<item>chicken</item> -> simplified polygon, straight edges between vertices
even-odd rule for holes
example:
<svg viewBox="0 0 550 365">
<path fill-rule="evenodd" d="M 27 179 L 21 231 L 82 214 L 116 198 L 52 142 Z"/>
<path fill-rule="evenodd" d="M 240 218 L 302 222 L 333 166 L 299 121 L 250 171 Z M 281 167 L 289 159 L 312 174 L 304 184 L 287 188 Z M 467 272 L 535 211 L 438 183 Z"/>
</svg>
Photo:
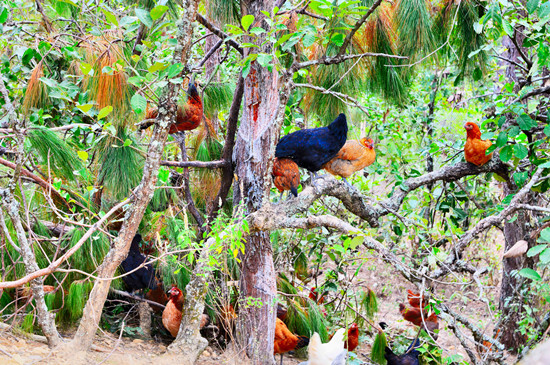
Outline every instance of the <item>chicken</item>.
<svg viewBox="0 0 550 365">
<path fill-rule="evenodd" d="M 190 83 L 187 91 L 188 97 L 187 104 L 183 107 L 179 105 L 177 109 L 176 122 L 170 126 L 169 134 L 172 134 L 183 131 L 192 130 L 198 127 L 202 121 L 203 113 L 203 104 L 197 89 L 194 83 Z M 147 108 L 146 113 L 146 119 L 155 119 L 158 115 L 158 108 Z M 148 122 L 140 125 L 140 129 L 145 129 L 151 126 L 154 122 Z"/>
<path fill-rule="evenodd" d="M 363 138 L 359 141 L 355 140 L 348 140 L 335 157 L 323 166 L 324 169 L 333 175 L 337 175 L 343 178 L 346 183 L 350 185 L 346 179 L 354 173 L 370 165 L 375 161 L 376 155 L 374 148 L 374 143 L 372 139 L 368 138 Z"/>
<path fill-rule="evenodd" d="M 281 365 L 282 365 L 283 361 L 283 353 L 304 347 L 308 345 L 309 341 L 307 337 L 302 336 L 298 336 L 289 331 L 287 327 L 284 322 L 280 319 L 276 317 L 276 324 L 274 342 L 274 354 L 281 354 Z"/>
<path fill-rule="evenodd" d="M 139 245 L 142 239 L 141 235 L 138 232 L 134 237 L 132 241 L 128 255 L 125 260 L 121 263 L 121 267 L 124 273 L 130 273 L 122 277 L 125 284 L 130 292 L 148 288 L 153 290 L 157 289 L 159 283 L 155 276 L 155 272 L 152 265 L 150 263 L 134 271 L 133 270 L 137 268 L 146 261 L 146 257 L 142 254 L 141 254 Z"/>
<path fill-rule="evenodd" d="M 435 339 L 437 339 L 437 334 L 434 332 L 439 329 L 438 317 L 434 312 L 428 316 L 428 312 L 416 307 L 407 308 L 404 304 L 400 303 L 399 306 L 399 310 L 402 315 L 404 319 L 412 323 L 417 326 L 422 326 Z"/>
<path fill-rule="evenodd" d="M 275 158 L 274 161 L 272 173 L 274 184 L 281 194 L 279 199 L 283 199 L 282 198 L 284 191 L 289 190 L 296 198 L 298 194 L 297 188 L 300 184 L 300 176 L 298 166 L 294 161 L 288 158 Z"/>
<path fill-rule="evenodd" d="M 145 298 L 149 300 L 160 304 L 164 306 L 165 306 L 168 300 L 168 298 L 166 294 L 162 285 L 158 279 L 159 278 L 155 278 L 157 281 L 157 285 L 156 289 L 150 290 L 145 293 Z M 150 304 L 151 308 L 156 312 L 159 312 L 163 310 L 162 307 L 157 306 L 152 304 Z"/>
<path fill-rule="evenodd" d="M 326 291 L 322 294 L 319 296 L 318 292 L 316 287 L 312 287 L 310 290 L 309 296 L 308 297 L 312 300 L 318 304 L 323 304 L 325 300 L 325 298 L 324 294 L 326 294 Z"/>
<path fill-rule="evenodd" d="M 344 346 L 348 351 L 354 351 L 357 347 L 359 344 L 359 331 L 357 323 L 353 323 L 348 330 L 348 334 L 347 339 Z"/>
<path fill-rule="evenodd" d="M 401 355 L 395 355 L 392 350 L 388 347 L 385 348 L 385 354 L 384 356 L 387 361 L 387 365 L 419 365 L 419 357 L 420 353 L 416 349 L 421 345 L 417 337 L 411 343 L 411 344 L 405 353 Z"/>
<path fill-rule="evenodd" d="M 476 348 L 479 354 L 482 355 L 489 351 L 489 352 L 492 351 L 492 343 L 488 342 L 490 341 L 483 340 L 481 345 L 479 344 L 476 345 Z M 496 333 L 495 334 L 494 339 L 498 339 L 498 337 L 500 333 L 500 329 L 497 329 Z"/>
<path fill-rule="evenodd" d="M 346 142 L 348 128 L 345 114 L 339 114 L 339 116 L 327 127 L 300 130 L 287 135 L 280 139 L 276 147 L 275 157 L 280 158 L 291 158 L 297 165 L 310 171 L 316 179 L 317 175 L 316 172 L 318 171 L 337 154 Z"/>
<path fill-rule="evenodd" d="M 169 291 L 168 293 L 170 296 L 168 303 L 167 303 L 162 315 L 162 322 L 165 328 L 170 332 L 173 337 L 177 337 L 179 330 L 182 317 L 182 310 L 184 302 L 184 297 L 182 291 L 174 285 Z"/>
<path fill-rule="evenodd" d="M 282 304 L 278 303 L 277 306 L 277 318 L 283 321 L 285 321 L 287 317 L 288 313 L 288 309 L 283 306 Z"/>
<path fill-rule="evenodd" d="M 427 304 L 425 302 L 424 296 L 421 297 L 420 294 L 412 292 L 414 291 L 408 290 L 407 290 L 408 294 L 407 295 L 408 301 L 411 306 L 417 308 L 425 308 Z"/>
<path fill-rule="evenodd" d="M 485 140 L 481 140 L 481 133 L 478 125 L 472 122 L 467 122 L 464 126 L 467 132 L 467 139 L 464 148 L 464 152 L 466 161 L 474 164 L 480 166 L 488 162 L 492 157 L 493 153 L 486 155 L 487 149 L 492 145 L 491 141 Z"/>
<path fill-rule="evenodd" d="M 301 365 L 344 365 L 346 361 L 347 351 L 344 347 L 344 339 L 345 329 L 340 328 L 328 343 L 323 344 L 318 333 L 314 333 L 309 342 L 308 357 L 308 361 L 300 364 Z"/>
</svg>

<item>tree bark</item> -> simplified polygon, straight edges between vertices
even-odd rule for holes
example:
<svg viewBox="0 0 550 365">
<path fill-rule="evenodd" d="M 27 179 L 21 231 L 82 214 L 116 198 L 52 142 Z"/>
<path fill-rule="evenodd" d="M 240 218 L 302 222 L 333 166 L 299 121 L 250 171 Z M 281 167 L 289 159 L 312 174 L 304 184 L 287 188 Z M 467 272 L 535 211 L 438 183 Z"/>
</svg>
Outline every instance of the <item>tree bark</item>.
<svg viewBox="0 0 550 365">
<path fill-rule="evenodd" d="M 27 275 L 39 270 L 31 244 L 27 238 L 19 214 L 19 203 L 13 197 L 7 189 L 0 189 L 0 205 L 5 209 L 13 224 L 16 233 L 21 255 Z M 53 314 L 49 313 L 44 299 L 43 278 L 36 278 L 31 281 L 30 285 L 36 305 L 38 323 L 48 341 L 48 345 L 51 347 L 57 346 L 60 342 L 61 338 L 56 328 Z"/>
<path fill-rule="evenodd" d="M 79 327 L 72 342 L 69 346 L 69 350 L 86 350 L 91 346 L 95 332 L 98 326 L 101 314 L 109 289 L 110 284 L 117 268 L 127 255 L 133 238 L 143 217 L 146 208 L 153 195 L 160 163 L 171 122 L 175 119 L 177 106 L 175 102 L 180 86 L 169 83 L 159 103 L 159 115 L 149 145 L 141 183 L 134 191 L 135 198 L 127 212 L 119 234 L 110 250 L 99 267 L 97 274 L 99 278 L 95 283 L 85 307 Z M 193 34 L 192 21 L 195 19 L 199 0 L 188 0 L 183 2 L 183 15 L 177 25 L 178 29 L 177 38 L 178 42 L 174 50 L 173 64 L 178 63 L 186 65 Z"/>
</svg>

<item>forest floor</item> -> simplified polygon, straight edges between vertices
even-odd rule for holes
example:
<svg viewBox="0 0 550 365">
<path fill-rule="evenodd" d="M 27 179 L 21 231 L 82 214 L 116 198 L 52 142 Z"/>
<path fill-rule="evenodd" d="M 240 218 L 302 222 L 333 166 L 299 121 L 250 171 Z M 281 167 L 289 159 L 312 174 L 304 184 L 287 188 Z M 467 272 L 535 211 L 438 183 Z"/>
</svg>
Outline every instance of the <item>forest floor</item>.
<svg viewBox="0 0 550 365">
<path fill-rule="evenodd" d="M 167 344 L 153 340 L 134 339 L 125 337 L 119 338 L 116 334 L 105 333 L 98 335 L 94 343 L 100 351 L 92 351 L 82 354 L 60 355 L 51 352 L 46 345 L 27 337 L 21 333 L 5 331 L 0 333 L 0 365 L 21 364 L 91 364 L 125 364 L 138 365 L 153 364 L 157 365 L 177 363 L 176 359 L 161 355 L 166 353 Z M 368 264 L 362 267 L 356 283 L 364 289 L 371 288 L 378 296 L 379 309 L 374 322 L 384 321 L 389 325 L 388 334 L 389 343 L 395 334 L 403 334 L 411 338 L 415 335 L 415 328 L 403 320 L 398 310 L 398 303 L 406 302 L 406 290 L 414 288 L 403 281 L 397 271 L 366 251 L 360 253 L 369 259 Z M 456 284 L 446 285 L 440 284 L 434 289 L 450 300 L 445 301 L 453 310 L 467 316 L 471 320 L 483 327 L 489 320 L 487 304 L 478 300 L 479 288 L 474 284 L 465 285 L 464 281 L 457 279 Z M 196 364 L 203 365 L 213 365 L 228 364 L 243 365 L 247 363 L 232 350 L 223 351 L 209 347 L 202 355 Z M 492 244 L 482 251 L 472 246 L 470 254 L 472 259 L 477 259 L 488 264 L 500 261 L 498 257 L 489 257 L 493 255 L 502 255 L 502 236 L 493 232 L 482 241 Z M 443 350 L 444 357 L 460 353 L 469 364 L 469 360 L 453 333 L 446 327 L 446 323 L 441 322 L 438 343 Z M 492 304 L 498 304 L 499 268 L 494 268 L 493 282 L 484 284 L 485 295 L 490 299 Z M 359 358 L 369 363 L 372 337 L 362 335 L 363 343 L 355 351 Z M 304 360 L 285 355 L 284 361 L 286 365 L 297 364 Z M 513 363 L 513 358 L 509 357 L 507 363 Z M 65 334 L 69 339 L 72 333 Z M 485 331 L 491 333 L 492 327 Z"/>
</svg>

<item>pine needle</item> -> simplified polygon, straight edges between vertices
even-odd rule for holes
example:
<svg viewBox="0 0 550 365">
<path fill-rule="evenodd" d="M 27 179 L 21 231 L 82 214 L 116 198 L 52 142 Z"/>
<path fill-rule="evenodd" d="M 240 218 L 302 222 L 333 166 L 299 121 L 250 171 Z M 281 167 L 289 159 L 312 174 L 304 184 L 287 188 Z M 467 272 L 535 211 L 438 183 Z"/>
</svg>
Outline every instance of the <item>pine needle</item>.
<svg viewBox="0 0 550 365">
<path fill-rule="evenodd" d="M 44 76 L 43 69 L 43 61 L 41 60 L 36 66 L 31 74 L 27 87 L 22 107 L 23 112 L 28 115 L 32 109 L 38 109 L 43 107 L 47 104 L 48 100 L 48 96 L 47 89 L 46 85 L 40 81 L 40 78 Z"/>
<path fill-rule="evenodd" d="M 386 364 L 386 360 L 384 356 L 385 352 L 385 349 L 387 345 L 387 340 L 384 332 L 379 331 L 374 341 L 371 352 L 371 358 L 375 363 L 384 365 Z"/>
</svg>

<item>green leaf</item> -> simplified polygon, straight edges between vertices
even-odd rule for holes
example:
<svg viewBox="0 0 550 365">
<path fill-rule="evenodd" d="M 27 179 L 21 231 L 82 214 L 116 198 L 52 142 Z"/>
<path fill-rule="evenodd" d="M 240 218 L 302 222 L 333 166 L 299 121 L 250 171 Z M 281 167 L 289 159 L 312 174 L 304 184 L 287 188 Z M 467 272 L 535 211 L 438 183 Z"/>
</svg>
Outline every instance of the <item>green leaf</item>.
<svg viewBox="0 0 550 365">
<path fill-rule="evenodd" d="M 546 242 L 550 243 L 550 228 L 545 228 L 541 233 L 539 238 L 539 242 L 542 241 L 542 242 Z"/>
<path fill-rule="evenodd" d="M 98 120 L 102 119 L 112 112 L 113 108 L 113 107 L 109 105 L 101 109 L 97 116 Z"/>
<path fill-rule="evenodd" d="M 503 29 L 506 34 L 511 37 L 514 33 L 514 30 L 511 24 L 505 19 L 503 19 Z"/>
<path fill-rule="evenodd" d="M 87 63 L 83 62 L 81 63 L 80 64 L 80 69 L 84 76 L 92 76 L 93 74 L 93 66 Z"/>
<path fill-rule="evenodd" d="M 349 247 L 351 250 L 355 250 L 359 245 L 363 243 L 364 239 L 364 237 L 359 235 L 357 236 L 355 236 L 351 241 L 349 245 Z"/>
<path fill-rule="evenodd" d="M 127 138 L 124 142 L 123 147 L 126 147 L 131 145 L 132 144 L 132 140 L 128 139 Z"/>
<path fill-rule="evenodd" d="M 547 137 L 550 137 L 550 125 L 548 125 L 546 126 L 545 127 L 543 131 L 544 133 Z"/>
<path fill-rule="evenodd" d="M 541 278 L 541 276 L 534 270 L 529 268 L 525 268 L 519 271 L 519 275 L 529 279 L 531 279 L 535 281 L 539 281 Z"/>
<path fill-rule="evenodd" d="M 77 104 L 76 107 L 83 112 L 87 114 L 94 105 L 94 104 L 89 103 L 91 104 Z"/>
<path fill-rule="evenodd" d="M 529 130 L 532 128 L 537 126 L 536 122 L 530 118 L 530 116 L 524 113 L 519 116 L 518 115 L 517 121 L 519 125 L 519 127 L 523 130 Z"/>
<path fill-rule="evenodd" d="M 264 33 L 266 32 L 263 28 L 259 27 L 253 27 L 250 31 L 251 34 L 259 35 Z"/>
<path fill-rule="evenodd" d="M 249 14 L 250 15 L 245 15 L 241 20 L 241 24 L 244 30 L 247 31 L 254 21 L 254 16 Z"/>
<path fill-rule="evenodd" d="M 528 156 L 528 149 L 522 144 L 515 144 L 514 147 L 514 153 L 515 157 L 521 160 L 522 159 Z"/>
<path fill-rule="evenodd" d="M 550 248 L 546 248 L 540 255 L 539 258 L 541 262 L 541 263 L 546 264 L 549 262 L 550 262 Z"/>
<path fill-rule="evenodd" d="M 304 47 L 308 48 L 314 44 L 316 40 L 316 38 L 315 34 L 309 33 L 307 33 L 303 38 L 303 43 Z"/>
<path fill-rule="evenodd" d="M 546 2 L 540 6 L 538 13 L 539 18 L 541 18 L 541 19 L 549 15 L 550 15 L 550 2 Z"/>
<path fill-rule="evenodd" d="M 141 95 L 136 93 L 132 97 L 130 102 L 131 104 L 132 109 L 138 114 L 140 114 L 144 112 L 146 108 L 147 104 L 147 100 Z"/>
<path fill-rule="evenodd" d="M 35 55 L 36 51 L 34 49 L 30 48 L 28 48 L 24 53 L 22 57 L 22 63 L 26 65 L 27 64 L 32 60 Z"/>
<path fill-rule="evenodd" d="M 262 67 L 267 67 L 270 63 L 272 60 L 272 55 L 268 54 L 258 54 L 257 61 Z"/>
<path fill-rule="evenodd" d="M 335 33 L 337 34 L 333 34 L 331 38 L 331 42 L 340 47 L 343 45 L 344 41 L 344 35 L 341 33 Z"/>
<path fill-rule="evenodd" d="M 105 9 L 101 9 L 105 16 L 107 21 L 110 23 L 116 25 L 114 26 L 118 26 L 118 21 L 115 15 L 111 12 Z"/>
<path fill-rule="evenodd" d="M 526 8 L 529 13 L 529 14 L 533 14 L 537 9 L 539 6 L 540 0 L 529 0 L 526 5 Z"/>
<path fill-rule="evenodd" d="M 156 20 L 158 19 L 169 9 L 168 6 L 162 5 L 158 5 L 152 9 L 150 13 L 152 20 Z"/>
<path fill-rule="evenodd" d="M 155 62 L 150 68 L 149 66 L 148 72 L 153 73 L 157 71 L 166 69 L 167 68 L 167 64 L 160 62 Z"/>
<path fill-rule="evenodd" d="M 141 22 L 146 26 L 149 28 L 151 28 L 153 24 L 153 20 L 148 10 L 140 9 L 136 8 L 135 11 L 136 15 Z"/>
<path fill-rule="evenodd" d="M 496 146 L 499 147 L 505 146 L 507 142 L 508 138 L 508 137 L 507 133 L 503 131 L 504 132 L 500 132 L 497 138 L 496 142 Z"/>
<path fill-rule="evenodd" d="M 537 255 L 541 252 L 546 248 L 549 247 L 545 244 L 540 244 L 542 245 L 538 245 L 531 248 L 527 251 L 527 255 L 528 257 L 532 257 Z"/>
<path fill-rule="evenodd" d="M 77 154 L 79 158 L 83 161 L 87 161 L 89 156 L 89 154 L 85 151 L 77 151 Z"/>
<path fill-rule="evenodd" d="M 2 9 L 0 13 L 0 24 L 4 24 L 7 21 L 9 13 L 7 8 L 2 7 Z"/>
<path fill-rule="evenodd" d="M 515 182 L 518 187 L 522 187 L 527 179 L 528 177 L 528 172 L 526 171 L 522 172 L 517 172 L 513 174 L 513 178 Z"/>
<path fill-rule="evenodd" d="M 513 150 L 512 146 L 507 145 L 500 150 L 500 157 L 503 162 L 507 162 L 511 159 L 513 154 Z"/>
</svg>

